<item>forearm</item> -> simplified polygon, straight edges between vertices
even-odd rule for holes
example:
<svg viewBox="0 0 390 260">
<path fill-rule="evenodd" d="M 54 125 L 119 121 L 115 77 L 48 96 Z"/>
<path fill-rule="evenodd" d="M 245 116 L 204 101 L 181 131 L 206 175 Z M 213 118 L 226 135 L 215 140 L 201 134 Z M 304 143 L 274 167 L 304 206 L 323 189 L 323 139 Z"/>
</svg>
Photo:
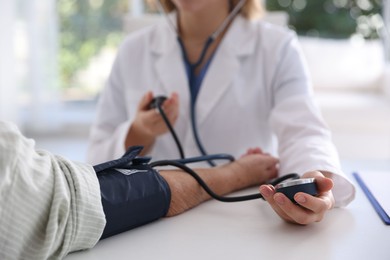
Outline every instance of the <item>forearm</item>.
<svg viewBox="0 0 390 260">
<path fill-rule="evenodd" d="M 136 163 L 132 164 L 126 164 L 134 159 L 140 152 L 141 147 L 133 147 L 126 155 L 119 160 L 110 161 L 95 167 L 101 190 L 102 203 L 107 222 L 102 238 L 110 236 L 150 222 L 165 216 L 175 216 L 211 198 L 192 176 L 180 170 L 162 170 L 158 172 L 147 164 Z M 212 168 L 195 170 L 200 177 L 216 194 L 223 195 L 244 188 L 262 183 L 276 176 L 276 164 L 278 160 L 267 155 L 258 154 L 245 156 L 229 164 Z"/>
<path fill-rule="evenodd" d="M 194 207 L 207 200 L 210 199 L 210 195 L 203 189 L 191 175 L 181 171 L 172 170 L 170 171 L 161 171 L 160 174 L 165 179 L 169 186 L 171 191 L 171 201 L 169 210 L 166 216 L 174 216 Z M 262 183 L 264 180 L 257 175 L 248 174 L 238 161 L 226 165 L 208 169 L 199 169 L 195 171 L 214 192 L 219 195 L 224 195 L 232 192 L 241 189 Z"/>
</svg>

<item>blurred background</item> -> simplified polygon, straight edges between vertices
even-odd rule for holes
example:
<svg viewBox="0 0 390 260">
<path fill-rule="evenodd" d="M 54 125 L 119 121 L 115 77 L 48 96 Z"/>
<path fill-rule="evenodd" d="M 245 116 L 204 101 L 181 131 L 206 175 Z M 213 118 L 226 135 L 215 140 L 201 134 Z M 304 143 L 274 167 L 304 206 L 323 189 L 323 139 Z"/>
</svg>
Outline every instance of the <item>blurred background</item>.
<svg viewBox="0 0 390 260">
<path fill-rule="evenodd" d="M 79 161 L 84 161 L 89 128 L 94 119 L 96 102 L 108 76 L 119 44 L 127 34 L 147 24 L 157 22 L 162 18 L 147 6 L 146 1 L 138 0 L 1 0 L 0 9 L 0 119 L 15 122 L 26 136 L 36 138 L 37 146 Z M 315 94 L 324 116 L 333 133 L 334 140 L 343 161 L 353 161 L 390 162 L 390 2 L 385 0 L 265 0 L 264 4 L 269 12 L 264 19 L 290 27 L 298 33 L 312 76 Z"/>
</svg>

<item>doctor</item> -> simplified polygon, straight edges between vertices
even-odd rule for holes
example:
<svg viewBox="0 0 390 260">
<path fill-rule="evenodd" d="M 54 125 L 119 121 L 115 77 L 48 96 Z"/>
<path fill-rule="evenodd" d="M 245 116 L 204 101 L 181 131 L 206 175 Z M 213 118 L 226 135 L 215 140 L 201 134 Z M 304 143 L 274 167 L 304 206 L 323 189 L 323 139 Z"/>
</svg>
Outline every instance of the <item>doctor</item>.
<svg viewBox="0 0 390 260">
<path fill-rule="evenodd" d="M 306 177 L 315 175 L 319 180 L 331 178 L 335 187 L 324 185 L 321 196 L 316 198 L 303 194 L 298 198 L 302 207 L 295 206 L 281 194 L 275 194 L 272 186 L 263 186 L 259 189 L 277 213 L 286 221 L 303 224 L 319 221 L 327 211 L 335 206 L 346 206 L 354 197 L 354 187 L 344 176 L 340 168 L 337 152 L 331 140 L 331 135 L 313 101 L 310 79 L 296 35 L 290 30 L 266 23 L 257 17 L 261 14 L 262 8 L 257 0 L 165 0 L 161 2 L 169 16 L 165 21 L 130 35 L 121 46 L 109 79 L 100 99 L 97 117 L 92 129 L 89 150 L 89 162 L 98 163 L 119 157 L 129 145 L 145 145 L 145 153 L 152 156 L 154 160 L 178 158 L 179 154 L 174 141 L 160 115 L 154 110 L 149 110 L 148 105 L 155 95 L 169 96 L 162 106 L 183 145 L 185 156 L 201 155 L 194 139 L 190 116 L 192 107 L 200 139 L 207 153 L 228 153 L 236 156 L 251 151 L 251 147 L 260 147 L 262 152 L 279 155 L 279 175 L 296 172 Z M 236 10 L 238 15 L 231 16 Z"/>
</svg>

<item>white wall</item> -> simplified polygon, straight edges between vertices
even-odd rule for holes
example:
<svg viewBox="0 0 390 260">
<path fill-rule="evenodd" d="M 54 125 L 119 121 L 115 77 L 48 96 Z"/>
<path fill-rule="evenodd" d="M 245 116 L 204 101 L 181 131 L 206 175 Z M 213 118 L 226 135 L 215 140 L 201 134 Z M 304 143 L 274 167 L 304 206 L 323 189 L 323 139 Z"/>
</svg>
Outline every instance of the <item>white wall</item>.
<svg viewBox="0 0 390 260">
<path fill-rule="evenodd" d="M 337 90 L 354 89 L 358 90 L 367 89 L 380 89 L 381 83 L 385 67 L 382 42 L 378 40 L 366 41 L 362 39 L 351 39 L 341 40 L 300 37 L 300 41 L 307 60 L 313 80 L 314 88 L 319 89 Z"/>
</svg>

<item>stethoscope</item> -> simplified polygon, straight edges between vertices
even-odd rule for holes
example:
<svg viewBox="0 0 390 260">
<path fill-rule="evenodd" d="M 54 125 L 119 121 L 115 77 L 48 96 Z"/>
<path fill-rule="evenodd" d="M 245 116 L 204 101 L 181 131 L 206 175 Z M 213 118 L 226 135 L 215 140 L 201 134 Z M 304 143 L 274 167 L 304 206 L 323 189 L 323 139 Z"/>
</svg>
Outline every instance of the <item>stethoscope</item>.
<svg viewBox="0 0 390 260">
<path fill-rule="evenodd" d="M 221 196 L 215 193 L 202 179 L 194 170 L 187 166 L 187 164 L 206 161 L 210 163 L 216 160 L 223 160 L 234 161 L 235 159 L 232 155 L 226 154 L 212 154 L 186 158 L 184 154 L 183 149 L 179 140 L 162 107 L 162 104 L 167 97 L 159 96 L 154 98 L 149 107 L 151 109 L 157 109 L 171 133 L 174 139 L 180 153 L 181 159 L 171 160 L 161 160 L 149 163 L 151 167 L 168 166 L 173 166 L 181 169 L 192 176 L 205 191 L 213 198 L 222 202 L 237 202 L 263 198 L 262 194 L 258 193 L 248 195 L 231 197 Z M 292 173 L 267 181 L 267 184 L 275 186 L 276 192 L 281 192 L 287 196 L 290 200 L 294 202 L 294 195 L 298 192 L 304 192 L 314 196 L 318 194 L 314 178 L 300 179 L 298 174 L 294 173 Z"/>
<path fill-rule="evenodd" d="M 253 194 L 235 197 L 227 197 L 221 196 L 213 192 L 204 181 L 200 178 L 196 172 L 185 164 L 206 161 L 212 166 L 216 165 L 212 160 L 222 160 L 235 161 L 234 157 L 228 154 L 216 154 L 208 155 L 202 144 L 196 127 L 195 104 L 196 99 L 191 97 L 191 111 L 190 115 L 192 128 L 195 141 L 202 155 L 197 157 L 186 158 L 181 144 L 162 107 L 162 103 L 166 100 L 166 96 L 156 96 L 149 105 L 149 109 L 157 109 L 171 133 L 179 152 L 181 159 L 173 160 L 162 160 L 149 163 L 151 167 L 166 166 L 174 166 L 181 169 L 191 175 L 208 194 L 215 199 L 224 202 L 234 202 L 251 200 L 260 198 L 264 199 L 260 193 Z M 175 32 L 186 63 L 190 65 L 190 74 L 189 78 L 190 84 L 194 81 L 195 75 L 195 71 L 204 60 L 206 53 L 212 44 L 217 38 L 227 27 L 244 5 L 247 0 L 241 0 L 237 4 L 215 32 L 209 36 L 205 43 L 200 56 L 195 63 L 190 63 L 182 40 L 177 29 L 167 15 L 159 0 L 157 1 L 160 12 L 164 14 L 170 26 Z M 296 192 L 302 191 L 314 195 L 318 194 L 314 178 L 304 179 L 299 179 L 299 175 L 295 173 L 291 173 L 278 178 L 272 179 L 266 183 L 275 186 L 276 191 L 284 193 L 290 200 L 294 201 L 293 198 Z"/>
<path fill-rule="evenodd" d="M 176 33 L 178 42 L 182 52 L 184 60 L 189 66 L 189 80 L 190 88 L 194 88 L 193 84 L 197 84 L 195 82 L 196 77 L 195 72 L 197 68 L 201 65 L 205 58 L 206 54 L 209 49 L 211 45 L 233 20 L 246 2 L 246 0 L 240 0 L 233 8 L 232 10 L 219 27 L 206 40 L 200 55 L 198 59 L 194 64 L 190 62 L 184 46 L 184 44 L 180 36 L 178 28 L 174 24 L 169 18 L 164 9 L 160 1 L 157 1 L 157 6 L 162 14 L 164 14 L 165 17 L 173 31 Z M 203 156 L 210 166 L 217 166 L 208 155 L 201 141 L 197 128 L 196 116 L 195 111 L 196 111 L 195 106 L 196 98 L 191 95 L 190 110 L 190 115 L 192 130 L 195 142 L 201 155 Z M 179 142 L 177 136 L 174 132 L 173 128 L 167 119 L 162 109 L 157 107 L 160 103 L 160 106 L 165 99 L 166 98 L 161 96 L 156 98 L 152 107 L 158 109 L 169 129 L 174 139 L 179 151 L 180 156 L 183 160 L 185 157 L 182 147 Z"/>
</svg>

